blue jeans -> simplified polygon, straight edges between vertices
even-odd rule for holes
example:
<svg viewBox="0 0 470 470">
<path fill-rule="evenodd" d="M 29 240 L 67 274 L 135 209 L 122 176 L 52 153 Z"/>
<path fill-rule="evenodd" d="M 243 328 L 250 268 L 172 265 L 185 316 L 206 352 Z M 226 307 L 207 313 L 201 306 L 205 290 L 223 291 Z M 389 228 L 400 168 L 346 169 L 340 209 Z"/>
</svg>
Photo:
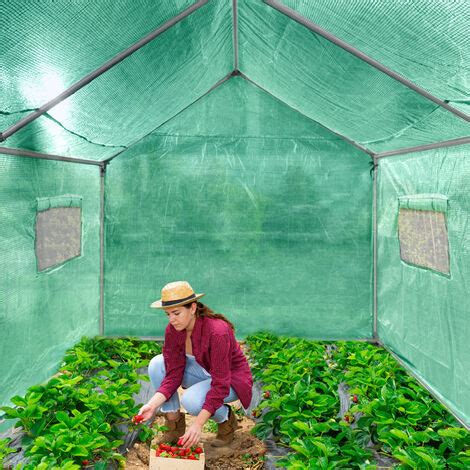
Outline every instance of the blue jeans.
<svg viewBox="0 0 470 470">
<path fill-rule="evenodd" d="M 204 368 L 199 365 L 193 357 L 187 355 L 185 369 L 181 386 L 186 389 L 181 400 L 183 406 L 188 413 L 194 416 L 198 415 L 202 409 L 206 395 L 210 389 L 211 385 L 211 376 Z M 163 355 L 161 354 L 154 357 L 150 362 L 148 368 L 148 372 L 152 385 L 155 390 L 159 388 L 165 376 L 165 368 Z M 164 413 L 180 411 L 180 399 L 177 391 L 160 407 L 160 411 Z M 222 423 L 228 419 L 228 406 L 222 405 L 214 414 L 211 418 L 217 423 Z M 229 394 L 224 400 L 224 403 L 229 403 L 239 399 L 236 393 L 231 386 Z"/>
</svg>

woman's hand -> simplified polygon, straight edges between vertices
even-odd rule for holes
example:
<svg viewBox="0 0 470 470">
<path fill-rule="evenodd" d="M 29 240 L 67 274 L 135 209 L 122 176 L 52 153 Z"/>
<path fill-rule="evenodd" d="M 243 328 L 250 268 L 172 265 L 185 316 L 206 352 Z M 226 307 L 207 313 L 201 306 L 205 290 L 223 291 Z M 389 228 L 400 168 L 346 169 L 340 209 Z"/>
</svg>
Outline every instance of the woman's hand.
<svg viewBox="0 0 470 470">
<path fill-rule="evenodd" d="M 153 415 L 155 411 L 156 407 L 148 403 L 141 407 L 138 414 L 144 417 L 143 421 L 145 422 L 152 418 Z"/>
<path fill-rule="evenodd" d="M 186 448 L 193 446 L 199 443 L 201 438 L 202 430 L 202 426 L 197 423 L 193 423 L 187 430 L 185 434 L 179 438 L 178 444 Z"/>
</svg>

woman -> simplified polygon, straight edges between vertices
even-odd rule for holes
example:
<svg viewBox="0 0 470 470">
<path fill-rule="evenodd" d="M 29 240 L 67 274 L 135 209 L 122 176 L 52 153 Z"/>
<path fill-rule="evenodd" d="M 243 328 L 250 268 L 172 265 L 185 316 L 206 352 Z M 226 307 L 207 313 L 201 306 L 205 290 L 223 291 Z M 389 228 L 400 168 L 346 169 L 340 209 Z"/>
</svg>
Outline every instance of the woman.
<svg viewBox="0 0 470 470">
<path fill-rule="evenodd" d="M 216 314 L 198 300 L 205 294 L 196 294 L 186 281 L 178 281 L 167 284 L 162 290 L 161 299 L 152 303 L 151 307 L 165 310 L 169 323 L 166 329 L 163 354 L 153 358 L 149 365 L 149 375 L 156 394 L 139 410 L 145 421 L 151 418 L 156 409 L 161 406 L 168 429 L 159 442 L 175 442 L 181 437 L 182 446 L 187 447 L 197 444 L 200 440 L 204 424 L 211 418 L 219 425 L 217 435 L 212 445 L 218 447 L 226 445 L 232 442 L 237 425 L 237 420 L 230 406 L 225 404 L 239 399 L 244 407 L 248 409 L 252 394 L 252 376 L 248 363 L 235 338 L 233 324 L 221 314 Z M 185 415 L 179 411 L 180 402 L 177 390 L 180 385 L 185 389 L 182 399 L 182 404 L 188 413 L 198 417 L 186 431 Z"/>
</svg>

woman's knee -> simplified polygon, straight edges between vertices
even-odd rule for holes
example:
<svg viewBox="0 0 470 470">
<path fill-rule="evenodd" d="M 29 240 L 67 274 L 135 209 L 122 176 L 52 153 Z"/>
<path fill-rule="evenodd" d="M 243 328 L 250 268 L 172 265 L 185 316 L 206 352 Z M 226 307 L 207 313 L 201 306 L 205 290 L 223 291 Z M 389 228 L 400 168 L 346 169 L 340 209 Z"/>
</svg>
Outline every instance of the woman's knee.
<svg viewBox="0 0 470 470">
<path fill-rule="evenodd" d="M 197 416 L 200 412 L 204 403 L 204 397 L 199 396 L 198 394 L 193 393 L 189 390 L 183 394 L 181 401 L 183 407 L 190 415 Z"/>
<path fill-rule="evenodd" d="M 148 375 L 151 377 L 158 377 L 162 376 L 163 377 L 165 373 L 165 368 L 163 354 L 159 354 L 151 359 L 149 364 L 148 367 Z"/>
</svg>

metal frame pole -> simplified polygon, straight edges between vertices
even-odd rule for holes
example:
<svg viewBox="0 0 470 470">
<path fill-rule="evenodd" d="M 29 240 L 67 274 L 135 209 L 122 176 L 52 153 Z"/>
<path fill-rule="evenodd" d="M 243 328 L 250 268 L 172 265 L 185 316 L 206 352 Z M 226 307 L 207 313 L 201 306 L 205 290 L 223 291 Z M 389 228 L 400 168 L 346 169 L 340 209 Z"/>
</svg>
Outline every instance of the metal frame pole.
<svg viewBox="0 0 470 470">
<path fill-rule="evenodd" d="M 238 4 L 237 0 L 232 0 L 233 20 L 233 36 L 234 58 L 234 70 L 238 72 Z"/>
<path fill-rule="evenodd" d="M 337 136 L 351 145 L 365 153 L 371 157 L 375 157 L 373 152 L 348 138 L 343 135 L 336 132 L 330 129 L 324 125 L 299 111 L 298 109 L 294 108 L 277 97 L 241 72 L 239 72 L 239 75 L 275 99 L 281 102 L 286 106 L 295 111 L 304 117 L 315 123 L 319 125 L 333 134 Z"/>
<path fill-rule="evenodd" d="M 376 154 L 376 158 L 381 158 L 399 155 L 422 151 L 435 149 L 440 148 L 444 148 L 462 145 L 469 144 L 470 142 L 470 137 L 461 138 L 445 141 L 413 147 L 404 148 L 391 151 L 384 152 Z"/>
<path fill-rule="evenodd" d="M 470 116 L 459 110 L 451 106 L 445 101 L 438 98 L 415 84 L 354 47 L 345 42 L 293 10 L 281 4 L 275 0 L 263 0 L 266 4 L 294 20 L 303 26 L 316 33 L 355 56 L 416 92 L 429 100 L 442 107 L 466 121 L 470 121 Z"/>
<path fill-rule="evenodd" d="M 374 165 L 373 170 L 373 335 L 374 339 L 378 340 L 378 302 L 377 291 L 378 287 L 377 285 L 378 249 L 377 245 L 378 235 L 377 202 L 377 191 L 378 163 L 376 158 L 374 157 L 373 161 Z"/>
<path fill-rule="evenodd" d="M 155 30 L 144 37 L 128 48 L 118 54 L 94 71 L 84 77 L 59 95 L 42 106 L 36 111 L 30 114 L 13 125 L 4 132 L 0 134 L 0 143 L 45 113 L 50 109 L 73 94 L 92 81 L 141 48 L 179 22 L 207 3 L 209 0 L 199 0 L 178 15 L 171 19 Z"/>
<path fill-rule="evenodd" d="M 100 167 L 100 310 L 99 333 L 102 337 L 104 334 L 104 215 L 105 207 L 104 209 L 105 186 L 106 164 L 107 163 L 103 163 Z"/>
<path fill-rule="evenodd" d="M 0 154 L 4 154 L 29 158 L 35 158 L 40 159 L 62 161 L 76 163 L 91 165 L 96 165 L 100 166 L 103 162 L 78 158 L 61 156 L 50 154 L 41 153 L 27 150 L 12 148 L 0 147 Z"/>
</svg>

